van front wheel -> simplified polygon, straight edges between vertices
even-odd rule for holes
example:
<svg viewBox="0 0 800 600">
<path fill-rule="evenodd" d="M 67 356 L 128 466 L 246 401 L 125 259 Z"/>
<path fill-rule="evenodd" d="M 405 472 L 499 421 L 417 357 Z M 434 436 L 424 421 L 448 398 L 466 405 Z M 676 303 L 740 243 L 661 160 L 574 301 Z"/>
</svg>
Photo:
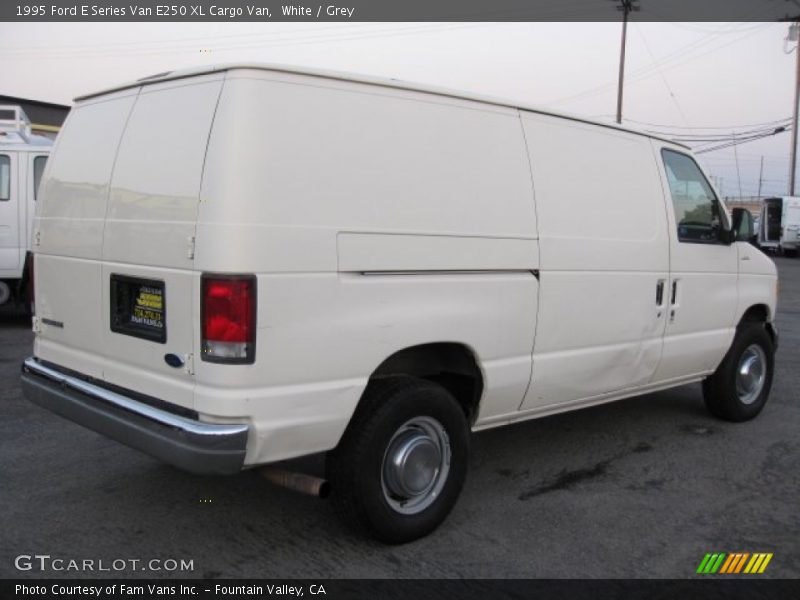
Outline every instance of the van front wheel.
<svg viewBox="0 0 800 600">
<path fill-rule="evenodd" d="M 468 459 L 469 429 L 464 412 L 452 395 L 442 387 L 429 381 L 408 377 L 391 377 L 370 382 L 363 400 L 337 448 L 329 453 L 326 465 L 327 475 L 331 483 L 331 498 L 335 509 L 345 521 L 381 541 L 395 544 L 408 542 L 426 535 L 435 529 L 447 516 L 455 503 L 465 481 Z"/>
<path fill-rule="evenodd" d="M 758 415 L 766 403 L 772 383 L 774 367 L 774 348 L 770 337 L 762 323 L 746 322 L 739 326 L 733 344 L 715 373 L 707 378 L 703 383 L 704 400 L 708 409 L 713 415 L 726 420 L 737 422 L 749 420 Z"/>
</svg>

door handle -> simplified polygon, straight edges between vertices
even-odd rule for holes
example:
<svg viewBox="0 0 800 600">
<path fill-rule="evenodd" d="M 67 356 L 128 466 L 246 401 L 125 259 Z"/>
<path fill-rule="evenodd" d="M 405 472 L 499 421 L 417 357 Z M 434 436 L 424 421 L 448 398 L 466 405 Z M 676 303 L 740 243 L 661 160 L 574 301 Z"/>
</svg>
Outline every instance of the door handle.
<svg viewBox="0 0 800 600">
<path fill-rule="evenodd" d="M 670 302 L 669 321 L 670 323 L 674 323 L 675 320 L 678 295 L 678 280 L 676 279 L 672 281 Z"/>
<path fill-rule="evenodd" d="M 663 307 L 663 300 L 665 280 L 659 279 L 657 283 L 656 292 L 656 307 Z"/>
</svg>

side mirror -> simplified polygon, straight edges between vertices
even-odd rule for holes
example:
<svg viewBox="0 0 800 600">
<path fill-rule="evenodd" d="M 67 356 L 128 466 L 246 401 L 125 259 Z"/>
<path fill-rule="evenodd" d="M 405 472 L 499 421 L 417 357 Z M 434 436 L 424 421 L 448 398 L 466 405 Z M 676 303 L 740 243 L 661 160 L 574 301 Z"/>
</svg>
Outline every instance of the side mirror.
<svg viewBox="0 0 800 600">
<path fill-rule="evenodd" d="M 734 234 L 734 240 L 737 241 L 751 242 L 755 234 L 753 217 L 749 211 L 743 208 L 736 207 L 732 211 L 732 231 Z"/>
</svg>

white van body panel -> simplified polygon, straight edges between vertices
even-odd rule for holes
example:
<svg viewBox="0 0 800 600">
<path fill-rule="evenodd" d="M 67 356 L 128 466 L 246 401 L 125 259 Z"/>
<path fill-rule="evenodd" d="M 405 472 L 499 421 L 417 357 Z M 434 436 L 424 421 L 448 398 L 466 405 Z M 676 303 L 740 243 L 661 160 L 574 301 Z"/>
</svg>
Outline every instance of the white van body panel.
<svg viewBox="0 0 800 600">
<path fill-rule="evenodd" d="M 4 168 L 5 173 L 0 173 L 0 177 L 4 179 L 3 185 L 9 189 L 9 198 L 0 202 L 0 278 L 19 277 L 21 272 L 21 223 L 20 219 L 21 212 L 20 208 L 23 204 L 20 198 L 18 168 L 18 152 L 4 152 L 0 151 L 4 159 L 0 168 Z"/>
<path fill-rule="evenodd" d="M 317 451 L 336 445 L 372 373 L 386 358 L 405 348 L 437 341 L 460 341 L 481 360 L 486 388 L 479 419 L 516 410 L 528 385 L 537 303 L 538 246 L 529 166 L 517 111 L 460 100 L 271 72 L 243 71 L 228 75 L 209 144 L 197 233 L 196 269 L 207 272 L 255 272 L 259 278 L 258 366 L 234 367 L 196 361 L 196 410 L 219 413 L 218 387 L 227 389 L 226 416 L 236 417 L 251 406 L 262 407 L 253 416 L 258 434 L 249 441 L 248 461 L 263 462 L 295 454 L 313 436 Z M 312 421 L 315 435 L 297 437 Z M 464 271 L 502 271 L 490 275 Z M 465 331 L 466 322 L 481 324 Z"/>
<path fill-rule="evenodd" d="M 13 113 L 14 119 L 0 119 L 0 279 L 12 285 L 22 279 L 28 253 L 31 249 L 32 239 L 32 224 L 36 208 L 37 188 L 37 160 L 47 160 L 52 147 L 52 141 L 48 138 L 31 133 L 30 124 L 23 110 L 17 106 L 2 105 L 0 109 L 3 113 Z"/>
<path fill-rule="evenodd" d="M 247 425 L 245 467 L 335 448 L 374 372 L 396 353 L 430 344 L 456 344 L 474 358 L 483 386 L 471 424 L 478 429 L 698 380 L 716 368 L 744 311 L 762 304 L 774 315 L 774 264 L 740 244 L 720 245 L 698 255 L 696 245 L 679 244 L 660 149 L 674 146 L 646 135 L 479 98 L 362 78 L 247 65 L 162 76 L 78 101 L 48 171 L 36 223 L 41 242 L 36 255 L 37 317 L 36 357 L 103 382 L 192 411 L 202 423 Z M 257 278 L 255 361 L 251 364 L 221 364 L 202 360 L 201 283 L 203 274 L 247 274 Z M 163 344 L 111 331 L 111 275 L 157 280 L 165 284 L 166 340 Z M 673 280 L 678 281 L 680 302 L 673 315 L 666 301 Z M 167 353 L 182 359 L 179 367 L 166 364 Z M 745 261 L 748 279 L 737 276 Z"/>
<path fill-rule="evenodd" d="M 777 298 L 777 279 L 775 275 L 775 266 L 772 260 L 752 244 L 744 242 L 736 242 L 738 261 L 738 294 L 735 320 L 737 324 L 749 308 L 755 306 L 765 306 L 767 310 L 767 320 L 771 323 L 776 313 L 777 307 L 774 299 Z"/>
<path fill-rule="evenodd" d="M 781 238 L 781 246 L 784 250 L 797 251 L 800 246 L 800 198 L 796 197 L 790 198 L 784 198 L 783 207 L 782 223 L 783 227 L 783 234 Z"/>
<path fill-rule="evenodd" d="M 315 451 L 328 449 L 337 443 L 373 371 L 385 360 L 400 349 L 443 340 L 456 340 L 469 346 L 480 357 L 485 388 L 478 421 L 516 410 L 524 394 L 530 375 L 530 355 L 535 316 L 536 279 L 524 273 L 416 275 L 408 274 L 359 275 L 333 274 L 259 276 L 259 314 L 270 316 L 259 322 L 257 366 L 230 367 L 197 362 L 196 409 L 202 414 L 217 414 L 234 420 L 249 414 L 257 433 L 248 440 L 248 461 L 263 462 L 300 454 L 312 443 Z M 470 321 L 478 326 L 464 328 Z"/>
</svg>

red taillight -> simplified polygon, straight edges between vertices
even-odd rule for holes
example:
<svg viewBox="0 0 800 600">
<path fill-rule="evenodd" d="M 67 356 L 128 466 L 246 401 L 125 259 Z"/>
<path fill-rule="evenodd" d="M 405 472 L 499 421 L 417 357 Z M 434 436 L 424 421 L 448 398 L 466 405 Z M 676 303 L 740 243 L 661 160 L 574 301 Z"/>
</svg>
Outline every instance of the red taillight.
<svg viewBox="0 0 800 600">
<path fill-rule="evenodd" d="M 236 363 L 253 363 L 255 354 L 256 316 L 256 278 L 251 276 L 202 275 L 202 359 L 213 362 Z"/>
</svg>

